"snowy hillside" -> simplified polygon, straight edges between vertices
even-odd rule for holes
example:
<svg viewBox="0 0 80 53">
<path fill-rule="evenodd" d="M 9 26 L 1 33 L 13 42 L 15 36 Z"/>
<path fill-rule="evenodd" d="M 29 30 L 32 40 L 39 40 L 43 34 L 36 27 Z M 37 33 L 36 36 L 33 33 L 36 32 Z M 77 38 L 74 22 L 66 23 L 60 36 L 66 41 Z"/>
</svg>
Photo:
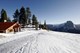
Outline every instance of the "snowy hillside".
<svg viewBox="0 0 80 53">
<path fill-rule="evenodd" d="M 66 32 L 71 33 L 75 33 L 80 34 L 80 25 L 79 24 L 75 24 L 71 21 L 67 21 L 67 22 L 60 24 L 50 25 L 52 24 L 47 25 L 47 28 L 50 30 L 55 31 Z"/>
<path fill-rule="evenodd" d="M 80 35 L 78 34 L 63 33 L 59 32 L 48 31 L 42 30 L 37 30 L 39 31 L 33 30 L 27 30 L 29 29 L 25 30 L 25 31 L 14 34 L 0 34 L 1 35 L 0 42 L 0 53 L 80 53 Z"/>
</svg>

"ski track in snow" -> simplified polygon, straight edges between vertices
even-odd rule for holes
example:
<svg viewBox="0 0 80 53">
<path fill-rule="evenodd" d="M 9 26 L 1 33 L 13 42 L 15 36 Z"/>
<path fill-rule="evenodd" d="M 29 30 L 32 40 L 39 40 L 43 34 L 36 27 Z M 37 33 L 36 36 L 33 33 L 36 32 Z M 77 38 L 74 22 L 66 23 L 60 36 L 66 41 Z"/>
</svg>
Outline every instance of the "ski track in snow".
<svg viewBox="0 0 80 53">
<path fill-rule="evenodd" d="M 1 44 L 0 45 L 0 53 L 80 53 L 80 35 L 75 34 L 63 33 L 57 32 L 47 31 L 41 30 L 43 31 L 34 31 L 37 33 L 34 33 L 27 35 L 27 33 L 25 33 L 25 36 L 19 38 L 5 43 Z"/>
</svg>

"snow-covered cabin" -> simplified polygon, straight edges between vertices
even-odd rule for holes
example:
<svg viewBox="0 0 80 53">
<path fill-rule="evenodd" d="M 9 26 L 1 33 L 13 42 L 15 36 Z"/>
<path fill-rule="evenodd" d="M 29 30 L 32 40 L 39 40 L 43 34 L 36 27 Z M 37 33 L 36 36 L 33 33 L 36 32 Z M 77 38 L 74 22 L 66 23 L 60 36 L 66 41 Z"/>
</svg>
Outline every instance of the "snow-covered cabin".
<svg viewBox="0 0 80 53">
<path fill-rule="evenodd" d="M 0 33 L 7 33 L 12 32 L 16 32 L 20 31 L 20 27 L 21 28 L 19 23 L 7 22 L 0 22 Z"/>
</svg>

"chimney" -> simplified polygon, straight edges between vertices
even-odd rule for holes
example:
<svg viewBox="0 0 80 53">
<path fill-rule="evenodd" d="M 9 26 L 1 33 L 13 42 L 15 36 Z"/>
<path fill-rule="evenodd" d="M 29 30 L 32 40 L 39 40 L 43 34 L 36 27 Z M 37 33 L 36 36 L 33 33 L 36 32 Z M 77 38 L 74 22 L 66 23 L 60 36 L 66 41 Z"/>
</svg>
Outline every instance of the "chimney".
<svg viewBox="0 0 80 53">
<path fill-rule="evenodd" d="M 7 22 L 7 20 L 4 20 L 4 22 Z"/>
</svg>

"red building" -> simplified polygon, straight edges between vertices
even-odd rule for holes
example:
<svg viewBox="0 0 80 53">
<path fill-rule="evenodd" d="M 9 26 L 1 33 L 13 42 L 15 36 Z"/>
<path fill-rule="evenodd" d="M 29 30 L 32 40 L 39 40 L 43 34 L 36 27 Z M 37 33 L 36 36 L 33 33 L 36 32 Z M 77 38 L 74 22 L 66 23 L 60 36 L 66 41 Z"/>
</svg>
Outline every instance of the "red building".
<svg viewBox="0 0 80 53">
<path fill-rule="evenodd" d="M 20 31 L 21 27 L 19 23 L 7 22 L 0 22 L 0 33 L 5 33 L 16 32 Z"/>
</svg>

